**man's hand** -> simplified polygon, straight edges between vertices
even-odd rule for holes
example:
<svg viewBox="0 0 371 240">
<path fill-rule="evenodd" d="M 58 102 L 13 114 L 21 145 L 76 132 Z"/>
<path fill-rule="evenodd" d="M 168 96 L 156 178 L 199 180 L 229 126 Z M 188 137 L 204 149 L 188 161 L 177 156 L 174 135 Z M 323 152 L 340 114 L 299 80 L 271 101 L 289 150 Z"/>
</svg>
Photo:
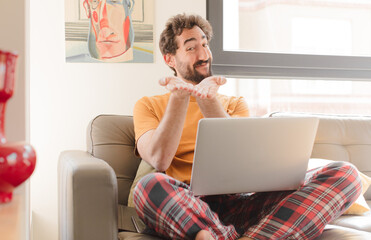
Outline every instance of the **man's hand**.
<svg viewBox="0 0 371 240">
<path fill-rule="evenodd" d="M 174 94 L 174 96 L 181 98 L 186 97 L 191 95 L 191 94 L 194 90 L 194 86 L 191 84 L 184 81 L 179 78 L 175 77 L 166 77 L 160 79 L 159 82 L 160 85 L 163 86 L 173 94 Z"/>
<path fill-rule="evenodd" d="M 220 86 L 225 84 L 226 82 L 226 78 L 221 76 L 210 76 L 201 81 L 198 85 L 194 86 L 194 88 L 192 94 L 193 96 L 198 97 L 202 99 L 212 99 L 216 97 L 218 90 Z"/>
</svg>

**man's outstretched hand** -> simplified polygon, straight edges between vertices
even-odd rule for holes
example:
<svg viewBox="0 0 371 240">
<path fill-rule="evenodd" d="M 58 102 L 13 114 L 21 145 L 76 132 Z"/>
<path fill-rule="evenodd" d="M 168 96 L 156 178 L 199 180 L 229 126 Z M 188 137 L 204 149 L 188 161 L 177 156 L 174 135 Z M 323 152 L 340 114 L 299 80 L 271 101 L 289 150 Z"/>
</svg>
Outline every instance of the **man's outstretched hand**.
<svg viewBox="0 0 371 240">
<path fill-rule="evenodd" d="M 226 78 L 221 76 L 210 76 L 201 81 L 199 84 L 195 85 L 192 94 L 194 96 L 197 98 L 206 99 L 212 99 L 216 97 L 218 90 L 220 86 L 225 84 L 226 82 Z"/>
<path fill-rule="evenodd" d="M 194 90 L 194 85 L 191 84 L 186 82 L 179 78 L 175 77 L 166 77 L 160 79 L 159 82 L 160 85 L 163 86 L 173 94 L 177 97 L 181 98 L 184 97 L 191 95 Z"/>
<path fill-rule="evenodd" d="M 167 77 L 159 79 L 159 85 L 163 86 L 177 97 L 181 97 L 180 98 L 192 95 L 197 98 L 204 99 L 212 99 L 216 97 L 218 90 L 220 86 L 226 84 L 226 78 L 221 76 L 211 76 L 202 80 L 199 84 L 195 85 L 188 83 L 177 77 Z"/>
</svg>

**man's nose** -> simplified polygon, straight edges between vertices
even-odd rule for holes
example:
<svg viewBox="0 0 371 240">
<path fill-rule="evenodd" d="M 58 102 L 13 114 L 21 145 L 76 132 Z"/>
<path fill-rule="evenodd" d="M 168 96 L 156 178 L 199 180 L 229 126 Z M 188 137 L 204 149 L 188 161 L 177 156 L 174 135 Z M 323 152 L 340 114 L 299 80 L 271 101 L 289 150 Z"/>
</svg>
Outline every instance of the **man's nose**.
<svg viewBox="0 0 371 240">
<path fill-rule="evenodd" d="M 202 47 L 199 52 L 199 59 L 202 60 L 206 60 L 210 58 L 209 50 L 207 48 L 203 47 Z"/>
<path fill-rule="evenodd" d="M 103 6 L 102 15 L 100 21 L 100 29 L 107 28 L 109 28 L 109 24 L 107 16 L 107 7 L 105 2 Z"/>
</svg>

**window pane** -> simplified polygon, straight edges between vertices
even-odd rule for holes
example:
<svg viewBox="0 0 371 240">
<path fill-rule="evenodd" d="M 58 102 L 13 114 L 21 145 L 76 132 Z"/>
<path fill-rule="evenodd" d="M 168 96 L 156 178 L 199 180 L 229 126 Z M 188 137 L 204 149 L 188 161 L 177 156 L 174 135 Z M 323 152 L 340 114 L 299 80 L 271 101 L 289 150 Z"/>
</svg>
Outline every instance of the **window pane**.
<svg viewBox="0 0 371 240">
<path fill-rule="evenodd" d="M 312 80 L 285 80 L 253 79 L 240 79 L 228 78 L 227 84 L 220 88 L 220 94 L 244 96 L 249 106 L 251 116 L 261 116 L 275 111 L 286 112 L 304 112 L 315 113 L 340 114 L 371 115 L 371 82 L 357 81 L 334 81 Z"/>
<path fill-rule="evenodd" d="M 224 34 L 223 46 L 224 50 L 241 50 L 253 52 L 292 53 L 307 54 L 361 56 L 371 56 L 371 0 L 223 0 L 223 13 L 224 17 L 223 21 L 224 30 L 229 34 Z"/>
</svg>

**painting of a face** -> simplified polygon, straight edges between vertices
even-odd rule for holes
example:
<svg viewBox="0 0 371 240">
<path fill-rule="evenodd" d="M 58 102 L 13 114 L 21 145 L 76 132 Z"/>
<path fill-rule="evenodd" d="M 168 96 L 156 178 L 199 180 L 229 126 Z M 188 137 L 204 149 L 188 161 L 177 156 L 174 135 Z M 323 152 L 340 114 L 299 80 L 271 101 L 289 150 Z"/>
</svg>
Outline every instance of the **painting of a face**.
<svg viewBox="0 0 371 240">
<path fill-rule="evenodd" d="M 91 57 L 104 61 L 108 61 L 122 56 L 127 50 L 131 48 L 134 41 L 134 35 L 131 18 L 131 11 L 134 4 L 134 0 L 85 0 L 84 5 L 87 15 L 90 20 L 90 30 L 88 40 L 88 46 Z"/>
</svg>

